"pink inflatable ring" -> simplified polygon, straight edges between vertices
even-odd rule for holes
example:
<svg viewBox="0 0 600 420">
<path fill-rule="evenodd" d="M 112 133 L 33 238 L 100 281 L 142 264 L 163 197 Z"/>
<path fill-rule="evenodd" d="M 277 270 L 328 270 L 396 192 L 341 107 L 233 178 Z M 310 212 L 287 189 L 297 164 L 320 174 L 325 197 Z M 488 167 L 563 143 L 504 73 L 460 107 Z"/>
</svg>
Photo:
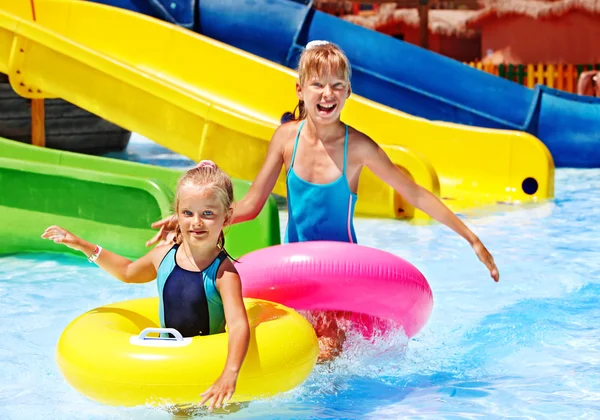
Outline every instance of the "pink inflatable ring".
<svg viewBox="0 0 600 420">
<path fill-rule="evenodd" d="M 415 335 L 426 323 L 431 313 L 433 304 L 432 292 L 426 279 L 416 267 L 399 257 L 384 251 L 351 243 L 319 241 L 278 245 L 252 252 L 242 257 L 236 267 L 242 279 L 243 296 L 274 301 L 297 310 L 346 311 L 351 313 L 353 321 L 360 325 L 363 335 L 371 334 L 376 330 L 386 329 L 391 326 L 402 327 L 409 338 Z"/>
</svg>

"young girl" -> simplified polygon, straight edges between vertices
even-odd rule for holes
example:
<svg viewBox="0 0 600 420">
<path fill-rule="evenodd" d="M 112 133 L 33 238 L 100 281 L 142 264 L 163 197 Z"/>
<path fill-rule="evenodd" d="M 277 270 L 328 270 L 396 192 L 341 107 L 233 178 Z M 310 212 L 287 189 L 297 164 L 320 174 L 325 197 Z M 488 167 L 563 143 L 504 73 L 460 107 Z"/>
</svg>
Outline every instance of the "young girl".
<svg viewBox="0 0 600 420">
<path fill-rule="evenodd" d="M 209 410 L 220 407 L 230 399 L 235 391 L 237 378 L 249 345 L 249 326 L 242 297 L 240 277 L 224 247 L 223 227 L 232 221 L 233 189 L 231 179 L 211 161 L 203 161 L 183 175 L 177 185 L 175 204 L 177 219 L 175 245 L 160 245 L 134 262 L 86 241 L 57 226 L 48 227 L 41 236 L 80 251 L 102 268 L 121 281 L 129 283 L 146 283 L 156 278 L 159 292 L 161 327 L 176 328 L 184 337 L 223 333 L 227 322 L 229 338 L 227 361 L 221 375 L 211 387 L 202 394 L 201 406 L 210 400 Z"/>
<path fill-rule="evenodd" d="M 356 193 L 362 168 L 366 167 L 400 194 L 411 204 L 452 229 L 469 242 L 477 256 L 486 266 L 495 282 L 499 281 L 499 273 L 492 256 L 474 233 L 434 195 L 418 185 L 408 176 L 395 166 L 378 144 L 363 133 L 343 123 L 339 118 L 346 100 L 351 95 L 350 76 L 351 70 L 347 57 L 337 46 L 326 41 L 314 41 L 308 44 L 299 61 L 296 91 L 299 101 L 293 120 L 279 126 L 272 137 L 264 164 L 246 196 L 235 204 L 233 224 L 249 220 L 259 214 L 275 185 L 283 164 L 286 169 L 288 216 L 285 242 L 325 240 L 356 242 L 353 220 L 354 207 L 357 199 Z M 153 244 L 167 236 L 175 221 L 174 217 L 164 219 L 151 225 L 161 229 L 147 244 Z M 330 342 L 338 343 L 344 338 L 324 321 L 324 327 L 316 326 L 317 335 Z"/>
</svg>

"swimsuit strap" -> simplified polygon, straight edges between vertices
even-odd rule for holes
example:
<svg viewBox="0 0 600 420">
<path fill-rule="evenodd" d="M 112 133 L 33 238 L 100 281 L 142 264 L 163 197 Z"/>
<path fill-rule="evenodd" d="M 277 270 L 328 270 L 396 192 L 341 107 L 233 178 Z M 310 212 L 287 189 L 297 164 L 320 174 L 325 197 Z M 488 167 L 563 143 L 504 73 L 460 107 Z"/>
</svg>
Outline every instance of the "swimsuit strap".
<svg viewBox="0 0 600 420">
<path fill-rule="evenodd" d="M 180 245 L 181 244 L 175 243 L 174 243 L 172 247 L 169 250 L 163 259 L 163 260 L 168 256 L 171 251 L 176 251 L 174 252 L 173 253 L 173 261 L 176 265 L 176 257 L 177 251 Z M 162 262 L 161 263 L 162 265 Z"/>
<path fill-rule="evenodd" d="M 348 126 L 347 124 L 345 127 L 344 155 L 343 172 L 344 177 L 346 177 L 347 159 L 348 143 L 349 143 L 348 139 L 349 137 L 348 131 L 349 133 Z"/>
<path fill-rule="evenodd" d="M 290 168 L 293 167 L 294 162 L 298 144 L 299 140 L 300 133 L 302 129 L 305 122 L 305 120 L 303 120 L 300 125 L 296 136 L 295 143 L 293 151 L 292 159 L 291 161 Z"/>
<path fill-rule="evenodd" d="M 219 261 L 219 264 L 223 263 L 228 257 L 228 256 L 225 250 L 223 249 L 222 249 L 216 259 Z"/>
</svg>

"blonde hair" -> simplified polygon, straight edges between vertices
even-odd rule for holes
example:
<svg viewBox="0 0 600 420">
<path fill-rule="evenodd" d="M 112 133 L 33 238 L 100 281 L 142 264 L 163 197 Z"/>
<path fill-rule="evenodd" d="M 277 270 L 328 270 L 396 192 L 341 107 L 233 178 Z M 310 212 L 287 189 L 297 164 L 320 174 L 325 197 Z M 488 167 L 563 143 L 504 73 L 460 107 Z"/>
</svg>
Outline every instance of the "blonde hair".
<svg viewBox="0 0 600 420">
<path fill-rule="evenodd" d="M 234 200 L 233 184 L 229 175 L 219 168 L 211 161 L 203 160 L 195 167 L 186 171 L 178 181 L 176 191 L 174 206 L 176 214 L 178 214 L 180 197 L 180 190 L 182 187 L 207 188 L 213 192 L 223 206 L 223 211 L 227 212 Z M 233 259 L 225 249 L 225 237 L 222 230 L 217 245 L 226 253 L 229 258 Z M 182 240 L 181 229 L 178 223 L 175 232 L 174 242 L 180 244 Z"/>
<path fill-rule="evenodd" d="M 298 81 L 301 86 L 311 77 L 315 75 L 320 76 L 327 74 L 334 74 L 338 77 L 345 80 L 350 84 L 351 72 L 351 67 L 348 59 L 340 47 L 332 43 L 322 41 L 318 41 L 312 46 L 308 46 L 302 53 L 300 57 L 297 70 L 298 74 Z M 292 113 L 293 120 L 297 121 L 305 119 L 307 115 L 304 106 L 304 100 L 299 100 L 298 104 Z M 298 116 L 295 115 L 298 110 Z"/>
</svg>

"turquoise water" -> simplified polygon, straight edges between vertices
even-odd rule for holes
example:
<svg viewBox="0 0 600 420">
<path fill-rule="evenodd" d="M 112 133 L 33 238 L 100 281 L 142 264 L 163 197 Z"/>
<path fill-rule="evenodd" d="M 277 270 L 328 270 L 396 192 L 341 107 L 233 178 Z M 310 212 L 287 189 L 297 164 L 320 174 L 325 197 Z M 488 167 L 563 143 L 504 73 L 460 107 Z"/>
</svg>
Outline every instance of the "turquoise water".
<svg viewBox="0 0 600 420">
<path fill-rule="evenodd" d="M 600 304 L 600 170 L 556 170 L 556 199 L 550 203 L 512 208 L 500 207 L 488 215 L 462 216 L 495 256 L 502 277 L 499 285 L 493 282 L 466 242 L 442 225 L 418 227 L 391 220 L 357 219 L 356 230 L 360 243 L 390 251 L 414 263 L 429 280 L 435 300 L 432 316 L 423 330 L 409 342 L 398 334 L 370 345 L 351 337 L 344 355 L 331 366 L 318 366 L 305 384 L 288 393 L 268 401 L 254 402 L 246 408 L 223 418 L 290 419 L 308 418 L 495 419 L 592 419 L 600 416 Z M 0 257 L 0 275 L 0 419 L 169 419 L 168 412 L 142 407 L 127 409 L 98 405 L 77 393 L 63 380 L 54 360 L 55 346 L 61 332 L 70 321 L 87 310 L 114 301 L 155 295 L 155 284 L 125 285 L 81 258 L 38 254 Z M 137 137 L 125 152 L 117 157 L 169 166 L 188 166 L 191 162 Z M 285 226 L 286 213 L 281 211 L 282 230 Z"/>
</svg>

